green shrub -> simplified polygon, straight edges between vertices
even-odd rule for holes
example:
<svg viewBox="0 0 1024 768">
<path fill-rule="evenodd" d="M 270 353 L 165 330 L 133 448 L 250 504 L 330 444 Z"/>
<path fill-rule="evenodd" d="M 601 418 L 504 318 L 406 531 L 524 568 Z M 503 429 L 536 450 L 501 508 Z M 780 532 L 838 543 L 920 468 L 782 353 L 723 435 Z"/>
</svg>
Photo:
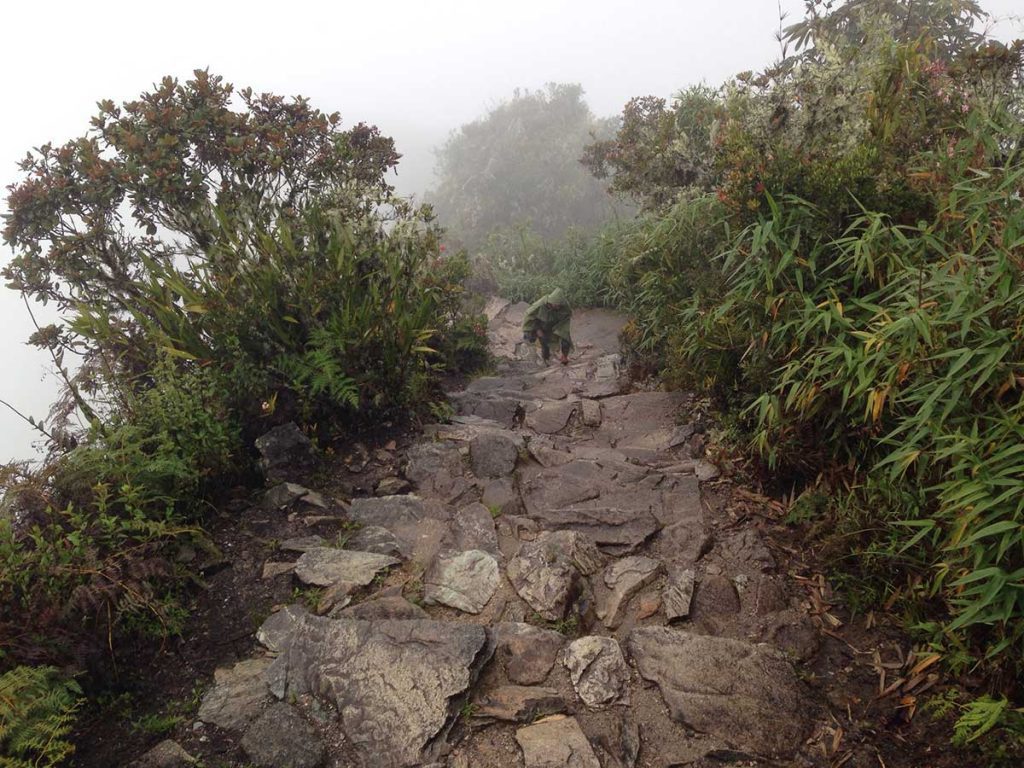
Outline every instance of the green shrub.
<svg viewBox="0 0 1024 768">
<path fill-rule="evenodd" d="M 0 676 L 0 764 L 14 768 L 30 768 L 58 766 L 74 753 L 74 746 L 66 739 L 75 721 L 75 713 L 81 703 L 81 689 L 75 681 L 61 677 L 57 670 L 51 667 L 18 666 Z"/>
</svg>

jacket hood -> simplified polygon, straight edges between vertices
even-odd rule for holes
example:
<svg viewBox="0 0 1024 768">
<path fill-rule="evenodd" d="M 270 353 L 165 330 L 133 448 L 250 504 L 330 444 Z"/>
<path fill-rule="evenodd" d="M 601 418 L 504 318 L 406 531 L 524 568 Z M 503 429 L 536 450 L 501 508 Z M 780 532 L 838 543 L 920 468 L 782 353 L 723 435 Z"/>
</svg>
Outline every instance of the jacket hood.
<svg viewBox="0 0 1024 768">
<path fill-rule="evenodd" d="M 549 294 L 545 299 L 545 303 L 557 307 L 566 306 L 566 302 L 562 288 L 557 288 Z"/>
</svg>

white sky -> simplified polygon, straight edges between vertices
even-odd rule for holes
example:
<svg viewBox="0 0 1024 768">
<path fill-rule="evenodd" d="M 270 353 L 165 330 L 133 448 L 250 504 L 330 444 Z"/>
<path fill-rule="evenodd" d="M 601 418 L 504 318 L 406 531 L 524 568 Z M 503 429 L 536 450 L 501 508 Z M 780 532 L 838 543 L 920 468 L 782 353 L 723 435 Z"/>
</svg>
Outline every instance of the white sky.
<svg viewBox="0 0 1024 768">
<path fill-rule="evenodd" d="M 7 117 L 0 125 L 0 187 L 18 179 L 15 163 L 31 147 L 50 141 L 61 143 L 84 132 L 100 98 L 124 101 L 136 97 L 167 73 L 185 79 L 194 69 L 207 67 L 239 87 L 310 97 L 316 108 L 340 112 L 346 124 L 368 121 L 394 137 L 404 157 L 397 182 L 401 192 L 421 192 L 429 182 L 434 148 L 455 128 L 487 111 L 518 87 L 537 88 L 548 82 L 581 82 L 592 110 L 599 115 L 617 114 L 632 95 L 670 95 L 683 86 L 703 81 L 716 85 L 737 72 L 767 66 L 778 54 L 779 3 L 775 0 L 520 0 L 506 3 L 451 0 L 352 2 L 182 0 L 172 3 L 7 0 L 0 9 L 0 99 Z M 32 329 L 16 294 L 0 288 L 0 397 L 37 416 L 44 416 L 56 386 L 48 379 L 45 354 L 22 344 Z M 31 430 L 0 406 L 0 460 L 30 457 Z M 1024 12 L 1019 0 L 982 0 L 982 5 L 997 18 Z M 1022 22 L 1009 20 L 995 30 L 1001 39 L 1024 36 Z M 803 0 L 780 0 L 789 24 L 801 15 Z M 11 256 L 3 248 L 0 264 Z"/>
</svg>

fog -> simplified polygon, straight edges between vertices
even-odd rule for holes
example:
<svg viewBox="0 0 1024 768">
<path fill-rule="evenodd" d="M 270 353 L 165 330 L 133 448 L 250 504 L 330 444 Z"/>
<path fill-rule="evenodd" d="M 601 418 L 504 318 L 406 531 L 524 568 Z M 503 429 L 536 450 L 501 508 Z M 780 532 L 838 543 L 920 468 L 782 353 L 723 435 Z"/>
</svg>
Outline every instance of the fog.
<svg viewBox="0 0 1024 768">
<path fill-rule="evenodd" d="M 307 97 L 320 109 L 340 112 L 345 123 L 371 122 L 393 137 L 403 156 L 395 183 L 400 193 L 421 196 L 431 184 L 435 149 L 454 130 L 509 97 L 515 88 L 540 88 L 547 82 L 580 83 L 595 116 L 615 115 L 632 96 L 652 94 L 666 97 L 685 85 L 705 81 L 714 86 L 739 71 L 764 67 L 777 56 L 780 6 L 793 22 L 802 13 L 803 0 L 721 0 L 715 3 L 674 0 L 519 1 L 507 4 L 456 1 L 368 3 L 195 2 L 160 3 L 72 2 L 7 3 L 0 18 L 0 88 L 7 117 L 0 129 L 0 184 L 5 187 L 20 178 L 15 163 L 31 147 L 50 141 L 58 144 L 85 132 L 98 99 L 131 100 L 166 74 L 186 79 L 195 68 L 208 68 L 239 87 Z M 24 345 L 32 326 L 17 294 L 4 289 L 0 293 L 0 397 L 27 413 L 44 417 L 56 390 L 44 353 Z M 0 406 L 0 460 L 32 457 L 32 429 Z M 1019 0 L 982 0 L 986 10 L 1000 18 L 1019 10 Z M 994 30 L 1001 39 L 1024 35 L 1020 22 L 1006 19 Z"/>
</svg>

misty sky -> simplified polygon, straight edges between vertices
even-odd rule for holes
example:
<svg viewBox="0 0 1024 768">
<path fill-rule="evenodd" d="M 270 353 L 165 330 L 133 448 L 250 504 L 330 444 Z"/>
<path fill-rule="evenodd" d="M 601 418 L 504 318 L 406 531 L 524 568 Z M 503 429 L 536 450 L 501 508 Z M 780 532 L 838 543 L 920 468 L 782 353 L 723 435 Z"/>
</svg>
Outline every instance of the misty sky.
<svg viewBox="0 0 1024 768">
<path fill-rule="evenodd" d="M 396 186 L 404 193 L 420 193 L 430 184 L 434 149 L 451 131 L 509 97 L 514 88 L 537 88 L 550 81 L 582 83 L 592 110 L 600 116 L 617 114 L 632 95 L 670 95 L 681 87 L 702 81 L 716 85 L 738 71 L 762 68 L 778 56 L 779 5 L 776 0 L 603 0 L 482 2 L 392 0 L 386 3 L 183 0 L 174 3 L 13 1 L 0 9 L 0 93 L 6 117 L 0 129 L 0 187 L 18 179 L 15 163 L 31 147 L 50 141 L 61 143 L 84 132 L 100 98 L 122 101 L 134 98 L 167 73 L 185 79 L 195 68 L 208 68 L 239 87 L 310 97 L 316 108 L 340 112 L 346 125 L 366 120 L 394 137 L 403 155 Z M 47 377 L 46 354 L 23 345 L 32 328 L 16 293 L 0 288 L 0 397 L 35 416 L 44 416 L 56 388 Z M 32 456 L 30 428 L 0 406 L 0 461 Z M 999 18 L 1022 12 L 1020 0 L 982 0 L 982 6 Z M 1000 39 L 1024 36 L 1020 20 L 1006 20 L 994 29 Z M 800 16 L 803 0 L 781 0 L 791 22 Z M 0 263 L 11 257 L 4 248 Z"/>
</svg>

